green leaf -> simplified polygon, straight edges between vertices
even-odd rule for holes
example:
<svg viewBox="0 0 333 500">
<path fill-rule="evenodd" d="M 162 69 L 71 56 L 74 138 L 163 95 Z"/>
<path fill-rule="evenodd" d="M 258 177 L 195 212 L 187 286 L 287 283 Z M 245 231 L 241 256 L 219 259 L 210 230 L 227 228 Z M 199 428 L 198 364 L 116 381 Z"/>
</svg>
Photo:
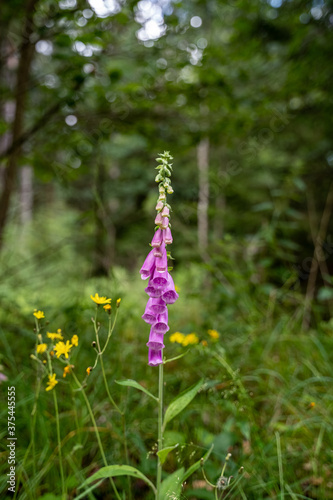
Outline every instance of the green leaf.
<svg viewBox="0 0 333 500">
<path fill-rule="evenodd" d="M 124 386 L 132 387 L 137 389 L 143 392 L 152 398 L 156 401 L 159 399 L 152 394 L 145 388 L 135 381 L 131 379 L 126 379 L 128 380 L 120 381 L 114 381 L 118 384 Z"/>
<path fill-rule="evenodd" d="M 74 500 L 79 500 L 87 498 L 87 495 L 93 491 L 96 488 L 101 485 L 104 480 L 105 479 L 103 479 L 89 487 L 88 489 L 83 492 L 79 495 L 74 498 Z M 80 486 L 80 488 L 84 487 L 86 484 L 85 482 L 84 484 Z"/>
<path fill-rule="evenodd" d="M 203 378 L 199 382 L 181 394 L 174 400 L 171 402 L 166 411 L 164 419 L 163 428 L 164 429 L 168 422 L 169 422 L 185 408 L 193 399 L 204 383 Z"/>
<path fill-rule="evenodd" d="M 182 486 L 182 478 L 184 474 L 184 468 L 181 468 L 170 475 L 161 483 L 160 494 L 160 498 L 165 500 L 169 499 L 175 500 L 179 500 L 181 492 Z"/>
<path fill-rule="evenodd" d="M 188 348 L 188 350 L 181 354 L 177 356 L 170 359 L 165 359 L 163 363 L 166 364 L 179 359 L 186 355 L 190 350 Z"/>
<path fill-rule="evenodd" d="M 161 464 L 164 464 L 165 461 L 170 451 L 171 451 L 179 446 L 178 442 L 176 445 L 171 446 L 164 448 L 157 452 L 157 454 L 160 460 Z"/>
<path fill-rule="evenodd" d="M 184 474 L 182 478 L 182 482 L 183 482 L 187 479 L 197 470 L 201 467 L 201 462 L 205 463 L 209 457 L 214 447 L 214 444 L 212 444 L 208 451 L 207 451 L 203 457 L 192 465 Z"/>
<path fill-rule="evenodd" d="M 126 475 L 135 477 L 141 479 L 152 488 L 156 494 L 156 489 L 154 485 L 145 475 L 135 468 L 131 466 L 125 465 L 113 465 L 107 466 L 102 468 L 86 480 L 85 484 L 89 484 L 98 479 L 113 477 Z M 79 486 L 81 487 L 85 485 Z"/>
</svg>

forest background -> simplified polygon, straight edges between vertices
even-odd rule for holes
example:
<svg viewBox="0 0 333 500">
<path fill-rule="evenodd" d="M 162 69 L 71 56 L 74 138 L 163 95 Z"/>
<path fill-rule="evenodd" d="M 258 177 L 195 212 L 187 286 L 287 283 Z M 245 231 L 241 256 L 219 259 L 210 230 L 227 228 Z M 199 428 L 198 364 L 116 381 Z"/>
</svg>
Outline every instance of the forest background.
<svg viewBox="0 0 333 500">
<path fill-rule="evenodd" d="M 157 191 L 154 179 L 157 154 L 167 149 L 174 157 L 172 208 L 173 274 L 181 296 L 170 316 L 170 332 L 195 333 L 200 340 L 183 359 L 169 364 L 166 376 L 169 399 L 202 376 L 208 384 L 170 430 L 169 443 L 182 443 L 181 454 L 169 456 L 165 468 L 172 472 L 179 462 L 189 464 L 214 442 L 208 473 L 215 480 L 226 452 L 231 452 L 230 475 L 243 466 L 246 473 L 227 498 L 333 498 L 332 378 L 333 300 L 332 261 L 333 158 L 332 117 L 333 1 L 299 0 L 183 0 L 105 0 L 15 0 L 0 4 L 0 162 L 0 303 L 1 335 L 0 367 L 4 377 L 0 390 L 5 396 L 7 384 L 17 386 L 19 462 L 28 446 L 35 368 L 29 354 L 34 350 L 33 309 L 42 309 L 50 322 L 82 339 L 76 359 L 84 368 L 91 363 L 91 293 L 123 298 L 108 367 L 111 378 L 132 378 L 154 388 L 157 380 L 156 370 L 146 365 L 148 329 L 141 319 L 146 299 L 138 273 L 150 244 Z M 157 434 L 149 424 L 151 410 L 143 396 L 113 388 L 115 395 L 127 400 L 131 462 L 149 474 L 154 467 L 154 456 L 147 458 Z M 184 498 L 214 498 L 198 471 L 183 489 Z M 58 472 L 49 467 L 38 487 L 40 498 L 57 499 L 52 486 Z M 101 462 L 97 448 L 82 458 L 87 473 Z M 70 404 L 65 397 L 61 408 L 66 432 L 70 433 Z M 44 447 L 43 431 L 40 436 L 39 461 L 43 461 L 55 446 L 55 442 Z M 101 390 L 98 411 L 103 425 L 109 408 Z M 169 357 L 182 353 L 184 347 L 167 341 L 166 353 Z M 3 489 L 6 472 L 6 446 L 1 449 Z M 1 410 L 1 436 L 6 436 L 5 409 Z M 75 473 L 71 460 L 65 459 L 69 479 Z M 111 460 L 116 464 L 121 450 L 112 450 Z M 44 412 L 48 412 L 49 398 L 43 394 Z M 217 330 L 219 339 L 212 339 L 207 330 Z M 229 371 L 216 358 L 217 352 L 227 363 Z M 74 456 L 69 442 L 65 456 Z"/>
</svg>

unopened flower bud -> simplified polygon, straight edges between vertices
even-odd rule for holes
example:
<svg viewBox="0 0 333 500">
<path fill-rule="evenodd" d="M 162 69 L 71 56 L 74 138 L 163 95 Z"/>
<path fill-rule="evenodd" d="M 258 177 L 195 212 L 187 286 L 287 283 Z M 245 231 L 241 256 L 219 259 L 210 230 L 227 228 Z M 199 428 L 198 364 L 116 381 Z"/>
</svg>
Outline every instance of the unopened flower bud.
<svg viewBox="0 0 333 500">
<path fill-rule="evenodd" d="M 165 229 L 164 236 L 164 240 L 165 244 L 172 244 L 173 240 L 173 239 L 170 227 L 168 227 Z"/>
<path fill-rule="evenodd" d="M 157 225 L 161 225 L 163 221 L 163 219 L 161 213 L 158 213 L 156 216 L 155 220 L 155 224 Z"/>
<path fill-rule="evenodd" d="M 164 205 L 163 204 L 162 200 L 159 199 L 155 208 L 159 211 L 162 210 Z"/>
<path fill-rule="evenodd" d="M 166 200 L 166 196 L 164 192 L 162 193 L 160 193 L 159 198 L 159 200 L 165 201 Z"/>
<path fill-rule="evenodd" d="M 162 219 L 161 228 L 163 229 L 167 229 L 169 225 L 169 218 L 167 217 L 163 217 Z"/>
<path fill-rule="evenodd" d="M 165 205 L 162 211 L 162 216 L 164 217 L 168 217 L 170 212 L 169 208 L 166 206 Z"/>
<path fill-rule="evenodd" d="M 167 193 L 170 194 L 172 194 L 174 192 L 171 186 L 170 185 L 167 189 Z"/>
</svg>

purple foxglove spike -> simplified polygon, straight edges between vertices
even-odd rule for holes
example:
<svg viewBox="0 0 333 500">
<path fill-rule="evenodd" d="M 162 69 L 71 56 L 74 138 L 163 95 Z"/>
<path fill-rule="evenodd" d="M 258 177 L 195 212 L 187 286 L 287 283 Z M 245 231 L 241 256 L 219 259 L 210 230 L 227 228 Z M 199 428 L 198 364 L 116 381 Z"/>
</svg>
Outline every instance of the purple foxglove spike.
<svg viewBox="0 0 333 500">
<path fill-rule="evenodd" d="M 144 280 L 151 276 L 152 275 L 155 268 L 155 259 L 154 252 L 155 251 L 151 250 L 148 255 L 141 269 L 140 270 L 141 278 Z"/>
<path fill-rule="evenodd" d="M 163 229 L 167 229 L 169 225 L 169 218 L 167 217 L 162 217 L 162 220 L 160 226 Z"/>
<path fill-rule="evenodd" d="M 156 270 L 161 273 L 166 272 L 168 267 L 167 258 L 167 253 L 165 247 L 165 243 L 163 242 L 160 248 L 161 253 L 161 257 L 157 256 L 155 262 Z"/>
<path fill-rule="evenodd" d="M 161 213 L 158 213 L 156 216 L 155 220 L 155 224 L 157 225 L 161 225 L 163 221 L 163 219 Z"/>
<path fill-rule="evenodd" d="M 157 271 L 155 268 L 152 278 L 152 285 L 157 288 L 165 288 L 168 282 L 168 272 L 166 271 L 162 273 Z"/>
<path fill-rule="evenodd" d="M 170 211 L 168 207 L 164 206 L 164 207 L 162 211 L 162 217 L 169 217 Z"/>
<path fill-rule="evenodd" d="M 152 247 L 157 248 L 161 246 L 163 239 L 163 234 L 161 229 L 159 228 L 155 233 L 151 242 Z"/>
<path fill-rule="evenodd" d="M 162 350 L 157 350 L 149 348 L 148 355 L 148 364 L 151 366 L 156 366 L 163 363 L 162 356 Z"/>
<path fill-rule="evenodd" d="M 160 199 L 157 203 L 155 208 L 159 211 L 162 210 L 164 205 L 162 201 Z"/>
<path fill-rule="evenodd" d="M 170 227 L 168 227 L 164 230 L 163 231 L 163 238 L 166 245 L 171 244 L 172 244 L 173 240 L 173 239 Z"/>
<path fill-rule="evenodd" d="M 176 301 L 179 297 L 178 293 L 175 290 L 175 286 L 172 278 L 169 272 L 168 274 L 168 282 L 167 286 L 163 289 L 161 297 L 167 304 L 172 304 L 176 302 Z"/>
<path fill-rule="evenodd" d="M 164 301 L 160 298 L 152 298 L 148 300 L 148 302 L 151 301 L 151 303 L 149 307 L 149 311 L 156 315 L 163 314 L 167 309 L 167 307 Z M 147 306 L 148 308 L 148 303 Z"/>
<path fill-rule="evenodd" d="M 159 334 L 164 334 L 169 330 L 168 321 L 168 310 L 165 311 L 165 312 L 157 316 L 157 322 L 153 325 L 152 330 L 158 333 Z"/>
<path fill-rule="evenodd" d="M 160 333 L 155 330 L 154 326 L 152 326 L 151 329 L 148 342 L 146 345 L 151 348 L 157 350 L 163 349 L 165 347 L 163 343 L 163 337 L 164 337 L 163 333 Z"/>
</svg>

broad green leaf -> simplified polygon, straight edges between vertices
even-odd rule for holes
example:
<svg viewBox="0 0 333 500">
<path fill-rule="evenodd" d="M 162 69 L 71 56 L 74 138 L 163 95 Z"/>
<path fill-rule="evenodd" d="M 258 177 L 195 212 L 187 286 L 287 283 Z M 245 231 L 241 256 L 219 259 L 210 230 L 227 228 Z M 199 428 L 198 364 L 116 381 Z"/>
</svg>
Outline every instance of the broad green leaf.
<svg viewBox="0 0 333 500">
<path fill-rule="evenodd" d="M 113 465 L 107 466 L 102 468 L 86 480 L 85 484 L 89 484 L 94 481 L 102 478 L 106 478 L 126 475 L 135 477 L 141 479 L 152 488 L 155 493 L 156 489 L 153 483 L 143 474 L 135 468 L 127 465 Z"/>
<path fill-rule="evenodd" d="M 156 397 L 152 394 L 144 387 L 135 381 L 131 379 L 126 379 L 128 380 L 120 381 L 114 381 L 118 384 L 124 386 L 132 387 L 137 389 L 143 392 L 155 400 L 158 401 L 158 398 Z"/>
<path fill-rule="evenodd" d="M 161 483 L 160 494 L 160 500 L 179 500 L 181 492 L 182 486 L 182 478 L 184 474 L 185 469 L 183 467 L 170 475 Z"/>
<path fill-rule="evenodd" d="M 168 422 L 169 422 L 185 408 L 193 399 L 204 383 L 203 378 L 199 382 L 181 394 L 173 401 L 171 402 L 166 411 L 164 419 L 163 428 L 164 429 Z"/>
<path fill-rule="evenodd" d="M 194 463 L 184 474 L 182 478 L 182 483 L 189 477 L 197 470 L 200 468 L 201 464 L 201 462 L 205 463 L 209 457 L 214 447 L 213 443 L 210 448 L 201 459 Z"/>
<path fill-rule="evenodd" d="M 178 442 L 176 445 L 167 447 L 162 449 L 161 450 L 157 452 L 157 454 L 160 460 L 161 464 L 164 464 L 165 461 L 169 453 L 169 452 L 173 450 L 179 446 Z"/>
</svg>

